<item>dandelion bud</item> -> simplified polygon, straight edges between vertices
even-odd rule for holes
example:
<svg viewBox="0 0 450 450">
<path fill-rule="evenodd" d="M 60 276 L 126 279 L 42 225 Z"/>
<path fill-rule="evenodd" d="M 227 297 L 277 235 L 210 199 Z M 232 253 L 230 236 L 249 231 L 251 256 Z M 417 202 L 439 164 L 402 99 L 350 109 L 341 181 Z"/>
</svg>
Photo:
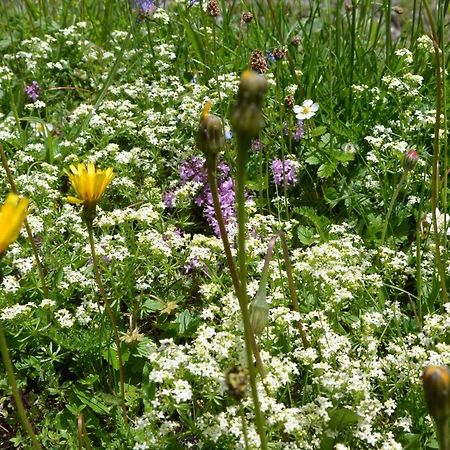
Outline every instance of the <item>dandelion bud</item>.
<svg viewBox="0 0 450 450">
<path fill-rule="evenodd" d="M 216 17 L 220 15 L 220 10 L 219 5 L 217 0 L 209 0 L 207 4 L 207 14 L 211 17 Z"/>
<path fill-rule="evenodd" d="M 225 379 L 228 390 L 229 395 L 238 401 L 242 400 L 245 396 L 247 388 L 247 383 L 248 373 L 246 369 L 237 367 L 235 367 L 228 370 L 226 374 Z"/>
<path fill-rule="evenodd" d="M 403 160 L 403 169 L 408 172 L 414 169 L 419 159 L 419 155 L 415 149 L 409 149 L 405 154 Z"/>
<path fill-rule="evenodd" d="M 249 307 L 250 313 L 250 322 L 252 330 L 255 335 L 260 335 L 266 327 L 268 321 L 269 311 L 269 306 L 266 299 L 266 287 L 265 282 L 259 289 Z"/>
<path fill-rule="evenodd" d="M 430 365 L 426 367 L 422 375 L 426 406 L 430 415 L 438 422 L 444 421 L 448 419 L 450 415 L 450 371 L 447 367 Z"/>
<path fill-rule="evenodd" d="M 242 20 L 243 22 L 248 24 L 249 23 L 253 20 L 253 14 L 249 11 L 244 11 L 242 14 Z"/>
<path fill-rule="evenodd" d="M 223 127 L 222 120 L 218 117 L 208 112 L 211 108 L 211 102 L 207 101 L 202 112 L 199 124 L 197 138 L 197 146 L 207 155 L 216 155 L 223 149 L 225 142 L 223 132 Z"/>
<path fill-rule="evenodd" d="M 250 60 L 250 65 L 253 70 L 261 74 L 267 72 L 268 66 L 266 59 L 263 53 L 259 50 L 254 50 L 251 55 Z"/>
<path fill-rule="evenodd" d="M 262 107 L 267 84 L 267 82 L 264 77 L 252 71 L 248 70 L 242 74 L 241 78 L 236 102 L 233 106 L 231 118 L 232 124 L 237 134 L 243 136 L 248 139 L 254 139 L 259 133 L 264 126 L 264 120 L 262 111 Z"/>
</svg>

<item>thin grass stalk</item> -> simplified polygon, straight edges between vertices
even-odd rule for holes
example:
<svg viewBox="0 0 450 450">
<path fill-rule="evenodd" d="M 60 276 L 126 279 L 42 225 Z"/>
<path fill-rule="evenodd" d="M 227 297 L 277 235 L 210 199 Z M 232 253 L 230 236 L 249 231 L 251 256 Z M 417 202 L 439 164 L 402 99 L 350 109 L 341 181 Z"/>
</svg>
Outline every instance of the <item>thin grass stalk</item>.
<svg viewBox="0 0 450 450">
<path fill-rule="evenodd" d="M 251 347 L 252 337 L 252 333 L 250 321 L 250 316 L 248 308 L 247 287 L 246 237 L 245 187 L 247 179 L 247 157 L 251 142 L 247 137 L 238 135 L 237 140 L 238 145 L 237 158 L 236 191 L 238 230 L 238 271 L 241 290 L 241 311 L 243 320 L 247 360 L 252 394 L 255 410 L 255 418 L 257 430 L 261 441 L 261 450 L 268 450 L 268 445 L 265 430 L 265 421 L 261 411 L 257 388 L 255 368 L 252 362 L 252 351 Z"/>
<path fill-rule="evenodd" d="M 43 267 L 41 263 L 37 247 L 33 237 L 32 231 L 26 218 L 25 217 L 24 224 L 34 257 L 40 280 L 44 298 L 48 298 L 48 289 L 45 281 L 45 277 Z M 2 164 L 7 176 L 8 181 L 10 185 L 12 193 L 19 195 L 12 173 L 9 166 L 6 154 L 2 145 L 0 143 L 0 157 L 2 161 Z"/>
<path fill-rule="evenodd" d="M 95 245 L 93 231 L 93 225 L 91 220 L 86 220 L 86 224 L 88 229 L 90 247 L 93 264 L 95 278 L 103 301 L 107 312 L 110 318 L 116 344 L 117 350 L 119 370 L 120 380 L 121 402 L 123 419 L 126 424 L 128 422 L 125 398 L 125 380 L 123 363 L 120 340 L 115 316 L 109 301 L 102 281 L 98 264 L 98 258 L 95 249 Z"/>
<path fill-rule="evenodd" d="M 292 76 L 294 80 L 298 87 L 300 94 L 303 95 L 304 93 L 304 88 L 300 81 L 295 68 L 295 64 L 292 57 L 290 52 L 290 48 L 288 48 L 286 53 L 286 57 L 288 61 L 288 65 Z M 278 23 L 273 5 L 272 0 L 267 0 L 270 11 L 271 16 L 277 32 L 278 34 L 278 38 L 282 46 L 285 46 L 285 39 L 279 23 Z"/>
<path fill-rule="evenodd" d="M 247 425 L 246 425 L 244 408 L 243 407 L 242 402 L 240 402 L 240 413 L 242 421 L 242 426 L 244 439 L 245 449 L 248 450 L 250 449 L 248 437 Z"/>
<path fill-rule="evenodd" d="M 434 236 L 436 262 L 437 264 L 441 287 L 443 303 L 448 303 L 448 297 L 445 269 L 442 260 L 440 250 L 440 240 L 437 223 L 437 216 L 436 211 L 438 203 L 439 179 L 439 139 L 442 91 L 439 39 L 437 33 L 435 23 L 429 4 L 428 0 L 423 0 L 423 2 L 431 28 L 433 45 L 435 53 L 436 66 L 435 70 L 436 76 L 436 111 L 434 128 L 433 151 L 432 189 L 431 203 L 432 211 L 433 232 Z"/>
</svg>

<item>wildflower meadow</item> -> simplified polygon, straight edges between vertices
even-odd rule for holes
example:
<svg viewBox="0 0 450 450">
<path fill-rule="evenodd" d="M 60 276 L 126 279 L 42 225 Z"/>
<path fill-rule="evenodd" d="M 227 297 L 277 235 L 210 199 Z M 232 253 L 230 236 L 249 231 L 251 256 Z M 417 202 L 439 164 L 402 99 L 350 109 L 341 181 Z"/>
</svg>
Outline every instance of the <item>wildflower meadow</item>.
<svg viewBox="0 0 450 450">
<path fill-rule="evenodd" d="M 450 450 L 450 212 L 449 208 L 450 0 L 0 0 L 0 449 L 249 450 L 421 450 Z"/>
</svg>

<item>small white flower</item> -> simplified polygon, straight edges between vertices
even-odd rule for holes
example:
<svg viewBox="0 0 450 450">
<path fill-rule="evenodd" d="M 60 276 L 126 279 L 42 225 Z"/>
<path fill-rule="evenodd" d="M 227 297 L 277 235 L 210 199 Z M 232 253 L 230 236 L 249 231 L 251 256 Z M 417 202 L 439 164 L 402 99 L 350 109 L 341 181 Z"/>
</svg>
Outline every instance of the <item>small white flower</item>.
<svg viewBox="0 0 450 450">
<path fill-rule="evenodd" d="M 313 101 L 309 99 L 306 99 L 301 106 L 297 105 L 295 105 L 293 109 L 296 114 L 296 118 L 299 120 L 304 120 L 313 117 L 318 110 L 319 109 L 319 105 L 317 103 L 313 103 Z"/>
</svg>

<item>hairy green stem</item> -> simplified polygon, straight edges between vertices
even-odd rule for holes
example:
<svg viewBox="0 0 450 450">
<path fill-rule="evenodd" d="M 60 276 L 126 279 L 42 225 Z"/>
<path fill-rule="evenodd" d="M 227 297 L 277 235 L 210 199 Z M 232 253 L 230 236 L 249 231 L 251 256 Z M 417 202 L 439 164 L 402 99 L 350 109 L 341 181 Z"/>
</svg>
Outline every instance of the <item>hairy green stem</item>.
<svg viewBox="0 0 450 450">
<path fill-rule="evenodd" d="M 252 334 L 248 307 L 247 288 L 246 236 L 245 186 L 247 179 L 247 157 L 251 142 L 249 138 L 238 134 L 237 139 L 238 144 L 237 161 L 236 190 L 238 227 L 238 270 L 241 289 L 241 310 L 244 327 L 246 353 L 251 387 L 255 411 L 256 426 L 260 438 L 262 450 L 267 450 L 268 446 L 265 431 L 265 421 L 261 411 L 257 388 L 255 369 L 252 362 L 252 352 L 251 348 Z"/>
<path fill-rule="evenodd" d="M 236 264 L 231 252 L 231 248 L 220 205 L 217 183 L 217 156 L 211 156 L 207 158 L 207 163 L 208 181 L 212 195 L 215 214 L 218 224 L 223 245 L 235 292 L 237 298 L 241 309 L 244 307 L 242 300 L 241 289 L 238 272 L 236 268 Z M 256 363 L 256 365 L 262 379 L 265 377 L 265 370 L 255 338 L 252 332 L 252 339 L 251 344 Z M 268 393 L 267 388 L 263 382 L 266 392 Z"/>
<path fill-rule="evenodd" d="M 121 397 L 122 413 L 125 424 L 128 422 L 125 398 L 125 380 L 123 363 L 120 340 L 115 316 L 108 299 L 106 293 L 101 277 L 98 264 L 98 260 L 95 249 L 92 220 L 86 220 L 87 230 L 88 228 L 89 240 L 95 277 L 99 290 L 107 312 L 110 318 L 115 340 L 117 351 L 119 368 Z"/>
<path fill-rule="evenodd" d="M 31 246 L 39 276 L 44 297 L 48 299 L 48 289 L 45 281 L 45 277 L 43 268 L 40 259 L 37 247 L 33 237 L 32 231 L 26 218 L 25 217 L 24 224 L 28 237 Z M 2 161 L 2 164 L 7 176 L 12 192 L 18 195 L 19 194 L 11 171 L 9 166 L 8 161 L 6 154 L 2 145 L 0 143 L 0 157 Z"/>
<path fill-rule="evenodd" d="M 433 151 L 432 191 L 431 201 L 433 229 L 436 261 L 438 269 L 441 287 L 443 303 L 448 303 L 448 298 L 445 268 L 442 261 L 440 250 L 440 240 L 437 222 L 437 216 L 436 211 L 438 204 L 439 180 L 439 140 L 442 87 L 440 56 L 439 41 L 433 16 L 429 4 L 428 0 L 424 0 L 424 4 L 432 32 L 432 38 L 436 62 L 435 72 L 436 76 L 436 111 L 434 128 Z"/>
</svg>

